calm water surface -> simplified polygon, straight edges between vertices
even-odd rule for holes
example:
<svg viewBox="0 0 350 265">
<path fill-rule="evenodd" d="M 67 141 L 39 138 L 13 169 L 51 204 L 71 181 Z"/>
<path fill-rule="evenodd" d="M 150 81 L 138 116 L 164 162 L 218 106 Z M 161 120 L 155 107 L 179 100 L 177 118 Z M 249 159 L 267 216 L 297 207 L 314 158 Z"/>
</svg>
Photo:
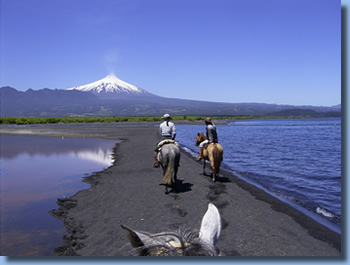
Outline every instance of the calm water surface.
<svg viewBox="0 0 350 265">
<path fill-rule="evenodd" d="M 296 206 L 321 222 L 331 225 L 336 231 L 340 233 L 341 220 L 341 118 L 333 119 L 315 119 L 255 120 L 235 122 L 224 125 L 217 125 L 217 129 L 219 140 L 224 149 L 224 166 L 238 176 L 262 188 L 277 197 Z M 196 134 L 200 132 L 205 133 L 205 125 L 177 125 L 177 139 L 184 149 L 196 156 L 199 150 L 194 145 Z"/>
<path fill-rule="evenodd" d="M 236 122 L 225 125 L 217 125 L 219 140 L 224 149 L 224 167 L 240 177 L 252 183 L 283 200 L 289 202 L 315 217 L 320 222 L 326 221 L 336 226 L 335 231 L 340 232 L 341 218 L 341 119 L 307 119 L 303 120 L 256 120 Z M 80 190 L 90 187 L 81 181 L 84 176 L 108 167 L 112 164 L 111 152 L 117 141 L 88 138 L 67 138 L 28 136 L 16 136 L 0 135 L 1 151 L 0 165 L 1 187 L 1 255 L 12 256 L 43 255 L 53 255 L 52 251 L 56 247 L 62 245 L 61 238 L 65 232 L 62 222 L 51 216 L 48 212 L 53 209 L 57 209 L 56 200 L 59 198 L 70 197 Z M 201 125 L 177 125 L 177 138 L 182 148 L 196 156 L 199 150 L 194 145 L 196 133 L 205 131 L 205 124 Z"/>
<path fill-rule="evenodd" d="M 82 182 L 83 177 L 97 171 L 101 171 L 112 164 L 112 149 L 118 141 L 90 138 L 73 138 L 26 136 L 0 135 L 0 147 L 1 155 L 0 160 L 1 192 L 1 256 L 42 256 L 53 255 L 53 248 L 62 245 L 61 237 L 66 233 L 61 221 L 51 216 L 49 211 L 58 207 L 56 203 L 58 198 L 70 197 L 81 190 L 89 188 L 88 184 Z"/>
</svg>

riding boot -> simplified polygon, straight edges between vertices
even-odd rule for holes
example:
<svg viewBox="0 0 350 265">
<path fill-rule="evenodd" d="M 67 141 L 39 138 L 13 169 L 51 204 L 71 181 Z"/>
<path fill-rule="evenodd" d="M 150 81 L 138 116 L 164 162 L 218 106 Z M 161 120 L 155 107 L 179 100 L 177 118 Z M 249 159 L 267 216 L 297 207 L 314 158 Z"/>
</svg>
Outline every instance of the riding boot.
<svg viewBox="0 0 350 265">
<path fill-rule="evenodd" d="M 202 158 L 203 160 L 203 153 L 204 147 L 200 147 L 200 152 L 197 158 L 196 157 L 196 161 L 201 161 Z"/>
<path fill-rule="evenodd" d="M 153 167 L 155 168 L 159 168 L 160 165 L 158 159 L 158 153 L 156 152 L 154 152 L 154 157 L 155 161 Z"/>
</svg>

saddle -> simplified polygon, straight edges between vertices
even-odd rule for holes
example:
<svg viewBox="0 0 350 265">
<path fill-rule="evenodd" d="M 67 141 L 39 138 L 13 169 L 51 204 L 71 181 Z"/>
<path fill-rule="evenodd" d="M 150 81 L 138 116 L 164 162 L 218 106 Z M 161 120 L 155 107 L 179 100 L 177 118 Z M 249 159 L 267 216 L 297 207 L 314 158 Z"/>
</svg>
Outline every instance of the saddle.
<svg viewBox="0 0 350 265">
<path fill-rule="evenodd" d="M 205 150 L 206 149 L 207 149 L 209 145 L 219 143 L 216 141 L 212 141 L 214 142 L 210 142 L 208 143 L 203 146 Z"/>
</svg>

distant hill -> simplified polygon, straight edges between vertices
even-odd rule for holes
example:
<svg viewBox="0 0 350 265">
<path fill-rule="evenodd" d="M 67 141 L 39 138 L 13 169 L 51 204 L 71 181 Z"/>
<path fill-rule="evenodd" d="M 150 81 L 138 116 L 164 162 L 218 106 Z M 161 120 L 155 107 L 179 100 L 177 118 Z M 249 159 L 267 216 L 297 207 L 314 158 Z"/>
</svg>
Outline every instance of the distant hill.
<svg viewBox="0 0 350 265">
<path fill-rule="evenodd" d="M 25 92 L 22 92 L 10 87 L 2 87 L 0 90 L 0 101 L 1 105 L 0 112 L 0 116 L 15 116 L 19 117 L 21 116 L 25 117 L 34 116 L 42 117 L 49 116 L 74 115 L 80 109 L 88 108 L 89 106 L 94 105 L 99 102 L 99 99 L 95 96 L 91 94 L 78 91 L 52 90 L 46 88 L 41 90 L 35 91 L 30 89 Z"/>
<path fill-rule="evenodd" d="M 286 116 L 283 112 L 290 109 L 294 110 L 286 113 L 297 113 L 297 110 L 304 109 L 302 112 L 306 114 L 305 109 L 309 110 L 313 110 L 313 115 L 327 115 L 333 111 L 336 117 L 340 114 L 341 107 L 333 107 L 298 106 L 256 103 L 226 103 L 179 99 L 161 97 L 150 93 L 145 90 L 127 83 L 113 76 L 109 75 L 101 80 L 85 85 L 63 90 L 58 89 L 52 90 L 47 88 L 35 91 L 31 89 L 24 92 L 18 91 L 14 88 L 8 87 L 0 87 L 0 116 L 31 117 L 31 116 L 42 117 L 85 116 L 159 116 L 169 112 L 173 115 L 206 115 L 210 116 L 227 115 L 242 115 L 263 116 L 272 114 Z"/>
</svg>

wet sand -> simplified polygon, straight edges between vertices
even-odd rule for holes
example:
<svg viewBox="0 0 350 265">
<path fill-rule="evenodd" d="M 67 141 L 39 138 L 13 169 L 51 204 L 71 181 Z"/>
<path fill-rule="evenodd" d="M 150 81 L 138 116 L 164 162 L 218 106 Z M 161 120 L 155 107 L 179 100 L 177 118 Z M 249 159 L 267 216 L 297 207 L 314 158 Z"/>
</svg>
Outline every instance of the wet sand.
<svg viewBox="0 0 350 265">
<path fill-rule="evenodd" d="M 229 172 L 222 170 L 218 181 L 214 183 L 209 176 L 202 175 L 202 164 L 195 161 L 193 157 L 182 150 L 178 179 L 179 193 L 164 194 L 165 188 L 161 185 L 162 169 L 153 168 L 153 150 L 158 140 L 158 130 L 157 123 L 146 123 L 128 124 L 118 123 L 114 124 L 66 125 L 16 126 L 9 128 L 0 127 L 0 133 L 74 137 L 94 137 L 123 140 L 114 149 L 116 162 L 104 171 L 93 174 L 83 180 L 91 184 L 90 189 L 81 191 L 70 198 L 57 200 L 60 207 L 51 213 L 62 220 L 68 231 L 63 238 L 63 244 L 55 250 L 57 255 L 106 256 L 125 256 L 131 248 L 125 232 L 121 227 L 122 223 L 131 228 L 155 233 L 172 230 L 182 227 L 199 228 L 201 220 L 209 202 L 214 203 L 219 209 L 222 219 L 223 229 L 217 245 L 219 249 L 229 256 L 331 256 L 341 258 L 341 236 L 316 222 L 293 208 L 261 190 L 241 180 Z"/>
</svg>

